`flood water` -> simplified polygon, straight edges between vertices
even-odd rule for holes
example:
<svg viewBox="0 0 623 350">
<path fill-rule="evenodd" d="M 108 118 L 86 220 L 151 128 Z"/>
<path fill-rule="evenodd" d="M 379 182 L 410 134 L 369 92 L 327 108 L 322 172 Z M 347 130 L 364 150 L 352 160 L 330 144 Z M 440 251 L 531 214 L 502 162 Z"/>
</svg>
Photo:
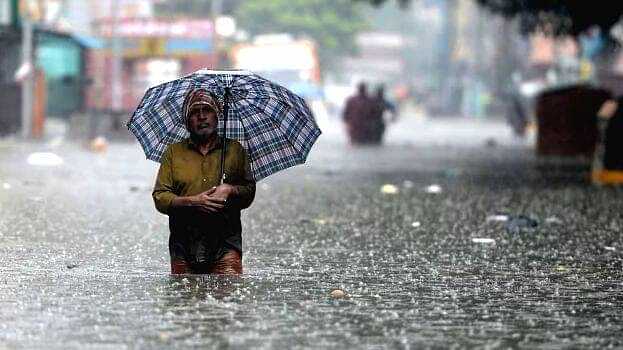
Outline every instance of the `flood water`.
<svg viewBox="0 0 623 350">
<path fill-rule="evenodd" d="M 136 143 L 112 143 L 104 154 L 95 154 L 78 144 L 67 142 L 56 146 L 0 140 L 0 348 L 113 349 L 136 348 L 402 348 L 623 348 L 623 190 L 588 185 L 585 161 L 537 160 L 530 146 L 514 144 L 485 145 L 477 132 L 468 144 L 412 142 L 397 137 L 381 148 L 350 148 L 340 140 L 322 139 L 311 155 L 309 165 L 292 169 L 258 183 L 256 201 L 243 215 L 244 273 L 242 277 L 189 276 L 173 277 L 168 274 L 167 218 L 155 211 L 150 195 L 157 165 L 145 159 Z M 62 158 L 64 163 L 54 166 L 29 165 L 26 160 L 30 153 L 50 150 Z M 537 221 L 536 227 L 508 225 L 519 214 Z M 331 290 L 341 289 L 347 294 L 342 300 L 330 297 Z"/>
</svg>

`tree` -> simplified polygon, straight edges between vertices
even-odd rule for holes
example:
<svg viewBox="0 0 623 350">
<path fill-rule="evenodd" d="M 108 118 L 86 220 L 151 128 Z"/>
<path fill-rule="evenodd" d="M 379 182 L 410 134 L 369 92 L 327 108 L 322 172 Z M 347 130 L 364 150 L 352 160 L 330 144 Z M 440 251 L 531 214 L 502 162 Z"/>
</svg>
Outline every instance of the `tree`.
<svg viewBox="0 0 623 350">
<path fill-rule="evenodd" d="M 284 32 L 302 36 L 307 36 L 315 40 L 318 44 L 318 48 L 321 64 L 328 66 L 338 57 L 355 52 L 356 47 L 354 37 L 357 32 L 366 28 L 367 24 L 360 11 L 360 6 L 348 0 L 247 0 L 238 7 L 235 13 L 241 27 L 253 35 Z"/>
<path fill-rule="evenodd" d="M 481 5 L 494 13 L 498 13 L 510 18 L 518 18 L 523 31 L 528 33 L 538 31 L 558 36 L 565 35 L 570 35 L 577 38 L 581 34 L 594 27 L 599 27 L 604 35 L 609 36 L 611 28 L 620 20 L 623 13 L 623 1 L 610 1 L 592 2 L 585 0 L 475 0 Z"/>
<path fill-rule="evenodd" d="M 602 33 L 608 36 L 612 27 L 620 20 L 623 14 L 623 1 L 605 1 L 593 2 L 586 0 L 474 0 L 479 4 L 492 12 L 510 18 L 518 18 L 521 24 L 521 28 L 524 33 L 530 33 L 538 31 L 558 36 L 569 35 L 577 38 L 581 34 L 594 27 L 600 28 Z M 352 0 L 358 2 L 366 2 L 379 7 L 388 0 Z M 412 0 L 396 0 L 404 7 Z"/>
</svg>

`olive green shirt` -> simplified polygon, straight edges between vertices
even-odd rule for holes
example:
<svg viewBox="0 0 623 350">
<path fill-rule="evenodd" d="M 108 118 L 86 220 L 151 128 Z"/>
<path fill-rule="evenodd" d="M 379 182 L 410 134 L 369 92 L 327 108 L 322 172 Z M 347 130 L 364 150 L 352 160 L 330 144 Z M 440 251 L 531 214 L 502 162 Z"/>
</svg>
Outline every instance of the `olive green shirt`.
<svg viewBox="0 0 623 350">
<path fill-rule="evenodd" d="M 220 167 L 222 143 L 220 142 L 205 156 L 200 153 L 188 138 L 181 142 L 169 145 L 161 159 L 161 163 L 152 195 L 158 211 L 168 215 L 171 202 L 178 196 L 192 196 L 208 190 L 220 184 Z M 230 200 L 227 205 L 238 210 L 249 207 L 255 196 L 255 184 L 250 175 L 248 159 L 245 151 L 238 141 L 227 139 L 227 151 L 225 162 L 226 183 L 236 186 L 239 194 Z"/>
<path fill-rule="evenodd" d="M 169 145 L 162 156 L 159 170 L 152 195 L 156 207 L 159 212 L 169 215 L 170 238 L 169 243 L 172 256 L 184 258 L 195 242 L 188 240 L 192 231 L 189 227 L 199 227 L 207 233 L 217 233 L 225 236 L 225 242 L 230 246 L 242 252 L 242 245 L 240 211 L 250 206 L 255 196 L 255 183 L 250 174 L 250 168 L 246 152 L 238 141 L 227 139 L 227 150 L 225 160 L 225 182 L 236 187 L 238 194 L 229 198 L 223 213 L 228 218 L 226 227 L 218 227 L 196 221 L 204 220 L 201 215 L 185 215 L 182 209 L 176 211 L 171 209 L 171 202 L 178 196 L 192 196 L 208 190 L 220 184 L 220 166 L 222 145 L 221 141 L 204 156 L 198 150 L 189 138 L 181 142 Z M 209 214 L 216 217 L 222 214 Z M 214 232 L 216 229 L 223 232 Z"/>
</svg>

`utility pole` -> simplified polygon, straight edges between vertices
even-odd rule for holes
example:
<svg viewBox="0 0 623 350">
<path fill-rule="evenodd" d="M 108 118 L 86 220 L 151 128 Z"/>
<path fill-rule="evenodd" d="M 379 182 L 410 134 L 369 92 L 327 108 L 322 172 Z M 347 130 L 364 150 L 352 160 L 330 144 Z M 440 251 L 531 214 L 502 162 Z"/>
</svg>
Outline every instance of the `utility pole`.
<svg viewBox="0 0 623 350">
<path fill-rule="evenodd" d="M 24 139 L 28 139 L 31 135 L 32 123 L 34 83 L 33 47 L 33 23 L 27 8 L 22 14 L 21 26 L 22 24 L 22 68 L 27 70 L 22 85 L 21 117 L 22 125 L 21 135 Z"/>
<path fill-rule="evenodd" d="M 111 0 L 110 7 L 112 23 L 111 39 L 112 53 L 111 78 L 112 87 L 111 96 L 112 100 L 111 106 L 115 114 L 121 111 L 122 107 L 122 101 L 123 95 L 121 78 L 122 74 L 121 39 L 119 38 L 117 29 L 119 24 L 119 8 L 118 4 L 119 0 Z"/>
</svg>

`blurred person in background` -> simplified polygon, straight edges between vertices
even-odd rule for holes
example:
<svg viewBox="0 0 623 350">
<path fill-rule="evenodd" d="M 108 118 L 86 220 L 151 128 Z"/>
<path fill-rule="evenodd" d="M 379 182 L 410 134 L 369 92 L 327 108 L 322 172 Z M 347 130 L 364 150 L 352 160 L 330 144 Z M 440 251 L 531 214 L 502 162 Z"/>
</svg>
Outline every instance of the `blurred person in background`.
<svg viewBox="0 0 623 350">
<path fill-rule="evenodd" d="M 368 88 L 366 82 L 360 82 L 357 87 L 357 94 L 348 98 L 343 111 L 343 119 L 346 125 L 346 128 L 351 144 L 362 144 L 369 143 L 369 126 L 373 111 L 374 111 L 375 101 L 368 96 Z"/>
<path fill-rule="evenodd" d="M 376 90 L 375 96 L 373 98 L 373 109 L 370 116 L 368 128 L 369 138 L 370 142 L 376 144 L 381 144 L 386 127 L 386 122 L 394 122 L 397 118 L 397 111 L 395 105 L 389 102 L 385 97 L 385 89 L 383 85 L 379 85 Z M 390 112 L 391 118 L 386 121 L 385 117 L 387 112 Z"/>
<path fill-rule="evenodd" d="M 255 195 L 255 184 L 250 175 L 248 158 L 244 149 L 238 141 L 218 137 L 217 133 L 218 117 L 222 113 L 218 100 L 205 90 L 197 89 L 189 92 L 184 102 L 183 114 L 190 137 L 180 142 L 169 145 L 163 156 L 152 195 L 158 211 L 169 216 L 169 227 L 170 231 L 169 246 L 172 274 L 207 273 L 237 275 L 242 273 L 242 246 L 240 212 L 251 205 Z M 226 177 L 222 183 L 220 177 L 222 143 L 226 141 L 225 170 Z"/>
</svg>

